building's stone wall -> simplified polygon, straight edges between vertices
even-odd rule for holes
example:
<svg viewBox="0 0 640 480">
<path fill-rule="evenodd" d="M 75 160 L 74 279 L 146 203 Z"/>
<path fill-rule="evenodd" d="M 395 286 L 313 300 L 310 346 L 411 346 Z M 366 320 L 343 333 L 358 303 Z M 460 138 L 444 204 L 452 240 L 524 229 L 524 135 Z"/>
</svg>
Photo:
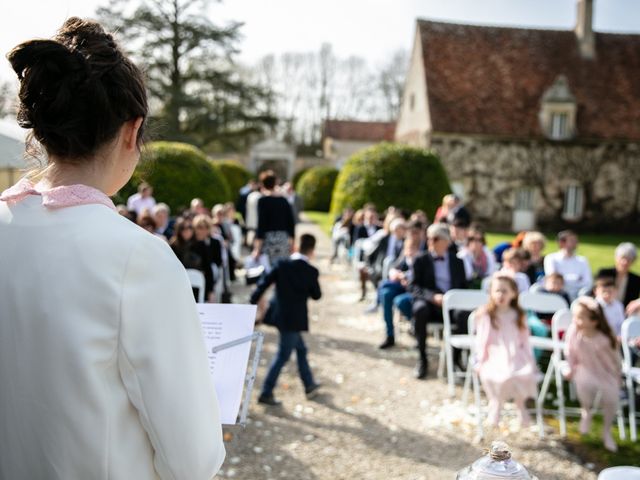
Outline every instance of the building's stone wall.
<svg viewBox="0 0 640 480">
<path fill-rule="evenodd" d="M 464 185 L 465 201 L 478 220 L 489 228 L 511 229 L 517 189 L 528 186 L 534 189 L 534 209 L 538 227 L 552 229 L 567 227 L 597 231 L 640 232 L 639 202 L 640 198 L 640 143 L 557 143 L 540 140 L 516 141 L 433 134 L 431 148 L 439 154 L 451 182 L 460 182 Z M 582 218 L 570 220 L 562 217 L 566 190 L 568 185 L 579 185 L 583 190 L 584 212 Z"/>
</svg>

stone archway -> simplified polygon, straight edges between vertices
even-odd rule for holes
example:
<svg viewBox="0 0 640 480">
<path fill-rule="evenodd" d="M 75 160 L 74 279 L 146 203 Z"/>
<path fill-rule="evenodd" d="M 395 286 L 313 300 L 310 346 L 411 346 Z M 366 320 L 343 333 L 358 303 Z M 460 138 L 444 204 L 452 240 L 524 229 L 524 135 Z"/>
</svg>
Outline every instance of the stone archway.
<svg viewBox="0 0 640 480">
<path fill-rule="evenodd" d="M 284 181 L 291 179 L 296 155 L 294 147 L 274 139 L 269 139 L 255 145 L 251 150 L 250 157 L 250 162 L 252 170 L 256 174 L 268 169 L 274 170 L 280 179 Z"/>
</svg>

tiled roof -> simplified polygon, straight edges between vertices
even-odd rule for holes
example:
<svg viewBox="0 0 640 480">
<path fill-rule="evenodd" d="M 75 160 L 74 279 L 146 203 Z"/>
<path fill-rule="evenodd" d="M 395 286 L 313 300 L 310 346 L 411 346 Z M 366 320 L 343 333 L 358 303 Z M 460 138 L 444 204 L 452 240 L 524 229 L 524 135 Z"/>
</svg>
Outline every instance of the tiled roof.
<svg viewBox="0 0 640 480">
<path fill-rule="evenodd" d="M 419 20 L 418 25 L 422 43 L 429 107 L 434 132 L 497 135 L 520 137 L 543 137 L 539 117 L 542 96 L 559 74 L 567 76 L 569 88 L 577 100 L 577 137 L 586 138 L 640 140 L 640 35 L 596 33 L 596 58 L 592 60 L 581 58 L 575 32 L 463 25 Z"/>
<path fill-rule="evenodd" d="M 373 142 L 388 141 L 393 141 L 395 130 L 395 122 L 371 122 L 344 120 L 328 120 L 324 122 L 323 133 L 323 138 L 328 137 L 340 140 L 367 141 Z"/>
</svg>

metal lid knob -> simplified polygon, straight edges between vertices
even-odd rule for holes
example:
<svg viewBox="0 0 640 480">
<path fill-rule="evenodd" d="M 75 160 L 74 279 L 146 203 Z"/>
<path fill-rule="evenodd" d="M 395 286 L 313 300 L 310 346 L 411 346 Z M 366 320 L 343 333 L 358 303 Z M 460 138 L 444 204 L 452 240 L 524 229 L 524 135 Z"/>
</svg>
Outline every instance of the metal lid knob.
<svg viewBox="0 0 640 480">
<path fill-rule="evenodd" d="M 476 461 L 471 465 L 458 472 L 456 480 L 494 480 L 507 478 L 514 480 L 537 480 L 537 477 L 530 475 L 522 465 L 511 458 L 511 451 L 509 447 L 505 442 L 499 441 L 493 441 L 490 449 L 486 451 L 486 455 Z"/>
</svg>

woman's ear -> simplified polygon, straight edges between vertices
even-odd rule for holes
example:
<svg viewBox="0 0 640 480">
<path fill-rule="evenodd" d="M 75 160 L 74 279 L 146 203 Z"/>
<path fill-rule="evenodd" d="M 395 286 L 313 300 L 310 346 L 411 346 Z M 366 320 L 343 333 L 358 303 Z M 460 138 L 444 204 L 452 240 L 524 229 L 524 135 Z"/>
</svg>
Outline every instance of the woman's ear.
<svg viewBox="0 0 640 480">
<path fill-rule="evenodd" d="M 123 124 L 121 132 L 122 133 L 123 145 L 126 149 L 131 151 L 137 149 L 138 143 L 138 133 L 145 118 L 141 117 L 136 118 L 128 121 Z"/>
</svg>

